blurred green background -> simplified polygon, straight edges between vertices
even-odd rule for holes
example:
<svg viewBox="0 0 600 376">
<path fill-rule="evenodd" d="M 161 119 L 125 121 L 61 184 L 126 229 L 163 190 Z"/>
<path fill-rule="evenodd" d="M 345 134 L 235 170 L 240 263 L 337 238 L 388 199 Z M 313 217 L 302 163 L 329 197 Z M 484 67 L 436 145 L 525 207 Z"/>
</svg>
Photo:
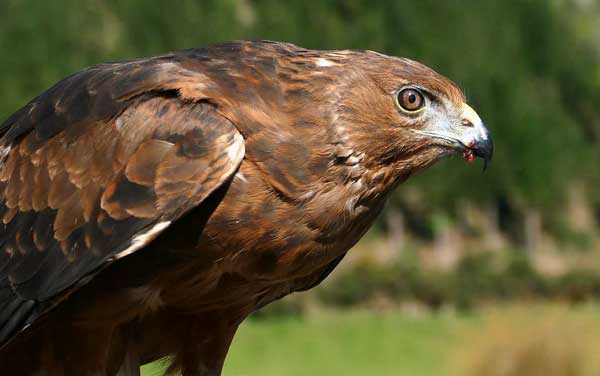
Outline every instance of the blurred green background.
<svg viewBox="0 0 600 376">
<path fill-rule="evenodd" d="M 599 375 L 600 339 L 600 164 L 600 1 L 594 0 L 421 0 L 366 0 L 282 1 L 222 0 L 218 1 L 66 0 L 40 1 L 0 0 L 0 117 L 4 118 L 64 76 L 96 63 L 151 55 L 233 39 L 272 39 L 317 49 L 368 49 L 421 61 L 457 82 L 492 131 L 497 150 L 489 173 L 451 158 L 399 187 L 380 221 L 324 284 L 308 293 L 296 294 L 264 309 L 242 325 L 229 356 L 224 375 L 465 375 Z M 161 371 L 160 363 L 143 368 L 146 375 Z"/>
</svg>

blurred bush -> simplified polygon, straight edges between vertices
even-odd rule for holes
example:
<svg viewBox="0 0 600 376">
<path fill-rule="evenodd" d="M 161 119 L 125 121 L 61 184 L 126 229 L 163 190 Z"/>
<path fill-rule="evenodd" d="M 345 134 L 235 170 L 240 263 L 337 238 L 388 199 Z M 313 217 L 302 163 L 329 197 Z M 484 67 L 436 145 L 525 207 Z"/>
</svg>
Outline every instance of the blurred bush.
<svg viewBox="0 0 600 376">
<path fill-rule="evenodd" d="M 313 292 L 304 293 L 273 304 L 259 311 L 256 316 L 263 317 L 290 316 L 302 316 L 306 310 L 306 304 L 340 308 L 361 307 L 379 307 L 383 302 L 392 307 L 400 307 L 408 302 L 416 304 L 427 309 L 436 310 L 443 308 L 452 308 L 460 310 L 469 310 L 482 307 L 491 302 L 537 301 L 546 300 L 561 301 L 572 304 L 594 301 L 600 301 L 600 274 L 590 270 L 572 270 L 560 275 L 547 275 L 537 271 L 522 251 L 511 250 L 503 253 L 482 252 L 469 255 L 460 260 L 455 268 L 440 270 L 425 267 L 410 257 L 399 259 L 389 264 L 361 263 L 346 268 Z"/>
<path fill-rule="evenodd" d="M 554 286 L 551 290 L 557 291 L 557 297 L 568 301 L 574 303 L 592 300 L 593 299 L 600 299 L 600 275 L 595 271 L 582 271 L 572 270 L 564 275 L 554 280 Z"/>
</svg>

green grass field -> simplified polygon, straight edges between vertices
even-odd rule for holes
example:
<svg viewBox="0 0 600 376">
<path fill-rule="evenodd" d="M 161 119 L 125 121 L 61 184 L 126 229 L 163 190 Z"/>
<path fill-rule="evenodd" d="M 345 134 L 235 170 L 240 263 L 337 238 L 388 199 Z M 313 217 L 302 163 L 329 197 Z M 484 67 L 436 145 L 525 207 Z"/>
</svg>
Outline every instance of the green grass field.
<svg viewBox="0 0 600 376">
<path fill-rule="evenodd" d="M 589 375 L 579 364 L 588 364 L 585 352 L 598 350 L 596 339 L 600 337 L 600 326 L 596 326 L 600 312 L 600 306 L 586 306 L 575 309 L 556 305 L 524 305 L 485 310 L 476 314 L 461 315 L 450 312 L 434 314 L 411 315 L 395 312 L 377 313 L 366 311 L 327 312 L 301 319 L 295 318 L 248 320 L 241 327 L 229 353 L 224 372 L 225 376 L 371 375 L 386 376 L 417 376 L 483 374 L 508 376 L 524 374 L 523 368 L 515 368 L 514 372 L 494 373 L 496 358 L 503 359 L 500 354 L 517 367 L 522 363 L 531 366 L 530 358 L 548 364 L 546 357 L 551 357 L 550 362 L 555 373 L 545 371 L 545 375 L 570 376 Z M 157 363 L 142 368 L 144 376 L 160 375 L 163 368 Z M 590 341 L 584 342 L 578 333 L 592 333 L 594 346 L 590 347 Z M 555 350 L 544 347 L 546 342 L 563 344 Z M 577 371 L 564 373 L 561 369 L 573 369 L 569 362 L 577 362 Z M 574 344 L 583 343 L 581 351 L 569 340 L 572 333 Z M 557 357 L 561 364 L 554 364 Z M 483 366 L 477 362 L 483 358 Z M 487 359 L 491 352 L 493 360 Z M 593 375 L 600 369 L 594 368 Z"/>
</svg>

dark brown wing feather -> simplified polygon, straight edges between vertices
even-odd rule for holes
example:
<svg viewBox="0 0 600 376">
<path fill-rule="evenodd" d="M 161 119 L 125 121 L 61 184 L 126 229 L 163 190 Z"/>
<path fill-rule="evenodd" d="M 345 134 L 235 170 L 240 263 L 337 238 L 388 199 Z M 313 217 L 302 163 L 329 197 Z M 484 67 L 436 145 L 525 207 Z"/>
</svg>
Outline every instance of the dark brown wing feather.
<svg viewBox="0 0 600 376">
<path fill-rule="evenodd" d="M 3 159 L 0 169 L 0 345 L 11 338 L 109 263 L 144 246 L 175 220 L 202 201 L 234 173 L 243 158 L 244 146 L 242 137 L 231 123 L 219 114 L 214 106 L 200 97 L 181 99 L 180 92 L 202 84 L 199 78 L 172 63 L 167 57 L 98 66 L 71 76 L 32 101 L 0 126 L 0 155 Z"/>
</svg>

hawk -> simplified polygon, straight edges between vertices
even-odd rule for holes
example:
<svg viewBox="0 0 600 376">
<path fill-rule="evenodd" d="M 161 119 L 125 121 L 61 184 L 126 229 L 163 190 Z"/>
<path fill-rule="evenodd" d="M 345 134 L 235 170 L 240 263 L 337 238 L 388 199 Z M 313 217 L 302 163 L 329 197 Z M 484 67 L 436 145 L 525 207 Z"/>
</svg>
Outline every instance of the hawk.
<svg viewBox="0 0 600 376">
<path fill-rule="evenodd" d="M 172 359 L 171 371 L 189 375 L 219 375 L 236 328 L 251 312 L 290 293 L 312 288 L 325 278 L 372 224 L 394 187 L 445 156 L 460 153 L 468 162 L 479 156 L 487 163 L 492 157 L 492 140 L 487 130 L 456 84 L 418 62 L 367 51 L 318 51 L 270 41 L 237 41 L 147 58 L 98 65 L 69 76 L 28 103 L 0 126 L 0 365 L 6 374 L 139 374 L 139 366 L 169 355 Z"/>
</svg>

